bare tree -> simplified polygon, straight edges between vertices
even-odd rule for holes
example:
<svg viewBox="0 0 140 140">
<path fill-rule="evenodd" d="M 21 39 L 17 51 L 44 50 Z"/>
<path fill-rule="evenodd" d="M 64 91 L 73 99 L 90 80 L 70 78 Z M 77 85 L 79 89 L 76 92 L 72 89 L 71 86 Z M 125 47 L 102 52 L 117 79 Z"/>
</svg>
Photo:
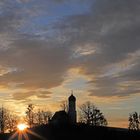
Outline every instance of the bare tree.
<svg viewBox="0 0 140 140">
<path fill-rule="evenodd" d="M 4 133 L 6 131 L 12 132 L 13 131 L 16 129 L 18 118 L 13 112 L 7 109 L 2 107 L 0 110 L 0 121 L 1 133 Z"/>
<path fill-rule="evenodd" d="M 129 114 L 129 127 L 127 128 L 134 130 L 139 130 L 140 120 L 140 115 L 136 112 Z"/>
<path fill-rule="evenodd" d="M 37 125 L 40 125 L 44 123 L 44 122 L 43 118 L 44 120 L 43 115 L 43 110 L 38 109 L 37 113 L 35 113 L 36 115 L 36 121 Z"/>
<path fill-rule="evenodd" d="M 5 116 L 5 108 L 4 110 L 3 105 L 0 110 L 0 121 L 1 133 L 4 133 L 5 123 L 5 119 L 6 121 Z"/>
<path fill-rule="evenodd" d="M 29 104 L 27 108 L 26 115 L 26 120 L 30 128 L 33 127 L 34 123 L 34 116 L 35 116 L 34 112 L 34 108 L 33 104 Z"/>
<path fill-rule="evenodd" d="M 46 124 L 48 124 L 52 117 L 52 113 L 50 111 L 38 110 L 38 112 L 36 114 L 36 121 L 37 125 Z"/>
<path fill-rule="evenodd" d="M 82 122 L 84 122 L 89 125 L 98 126 L 105 126 L 107 125 L 107 121 L 102 112 L 90 102 L 88 102 L 84 103 L 84 104 L 80 106 L 80 112 L 81 116 L 80 118 Z"/>
<path fill-rule="evenodd" d="M 52 116 L 52 112 L 45 110 L 47 109 L 42 109 L 38 108 L 40 109 L 34 111 L 34 125 L 40 125 L 49 123 L 50 119 L 51 121 Z"/>
<path fill-rule="evenodd" d="M 67 100 L 63 100 L 65 101 L 62 101 L 60 105 L 61 109 L 67 112 L 68 110 L 68 104 Z"/>
<path fill-rule="evenodd" d="M 15 130 L 16 130 L 18 122 L 18 117 L 13 113 L 9 110 L 8 109 L 5 116 L 6 118 L 5 123 L 6 123 L 5 127 L 7 131 L 8 130 L 10 132 L 14 131 Z"/>
<path fill-rule="evenodd" d="M 43 116 L 44 124 L 48 124 L 52 117 L 52 112 L 50 111 L 43 111 L 42 114 L 43 112 Z"/>
</svg>

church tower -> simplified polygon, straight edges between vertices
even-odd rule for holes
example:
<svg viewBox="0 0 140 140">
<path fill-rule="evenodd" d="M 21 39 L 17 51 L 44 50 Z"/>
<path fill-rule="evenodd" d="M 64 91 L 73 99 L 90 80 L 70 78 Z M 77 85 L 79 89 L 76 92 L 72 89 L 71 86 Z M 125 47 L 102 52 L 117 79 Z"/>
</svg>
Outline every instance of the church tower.
<svg viewBox="0 0 140 140">
<path fill-rule="evenodd" d="M 73 94 L 73 92 L 68 99 L 68 115 L 70 119 L 70 122 L 73 124 L 75 124 L 77 119 L 76 108 L 76 98 Z"/>
</svg>

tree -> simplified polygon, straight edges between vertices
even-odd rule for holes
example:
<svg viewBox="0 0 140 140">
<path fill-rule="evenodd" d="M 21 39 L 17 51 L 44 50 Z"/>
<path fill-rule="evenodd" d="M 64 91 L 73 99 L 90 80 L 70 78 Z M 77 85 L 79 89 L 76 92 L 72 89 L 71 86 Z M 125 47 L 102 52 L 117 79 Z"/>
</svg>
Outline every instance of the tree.
<svg viewBox="0 0 140 140">
<path fill-rule="evenodd" d="M 134 130 L 139 130 L 140 120 L 140 115 L 136 112 L 129 114 L 129 127 L 127 128 Z"/>
<path fill-rule="evenodd" d="M 107 125 L 107 121 L 102 112 L 90 102 L 88 102 L 84 103 L 84 104 L 80 106 L 80 110 L 81 118 L 80 116 L 81 121 L 89 125 L 96 126 L 105 126 Z"/>
<path fill-rule="evenodd" d="M 42 110 L 39 109 L 37 113 L 36 114 L 36 121 L 37 125 L 46 124 L 50 122 L 48 121 L 50 121 L 52 117 L 52 113 L 50 111 L 46 111 Z"/>
<path fill-rule="evenodd" d="M 7 109 L 2 107 L 0 110 L 0 123 L 1 133 L 5 133 L 3 132 L 7 131 L 11 132 L 15 130 L 17 126 L 18 117 L 11 111 Z"/>
<path fill-rule="evenodd" d="M 39 125 L 43 124 L 43 111 L 41 111 L 40 108 L 36 114 L 36 123 Z"/>
<path fill-rule="evenodd" d="M 34 123 L 34 114 L 35 116 L 34 112 L 34 108 L 33 104 L 29 104 L 27 108 L 26 115 L 26 120 L 30 128 L 33 127 Z"/>
<path fill-rule="evenodd" d="M 16 130 L 18 122 L 18 118 L 17 115 L 16 115 L 13 113 L 11 112 L 13 111 L 7 110 L 5 117 L 6 117 L 5 124 L 6 122 L 5 126 L 6 130 L 8 130 L 10 132 L 14 131 L 15 130 Z"/>
<path fill-rule="evenodd" d="M 3 107 L 3 105 L 0 111 L 0 123 L 1 133 L 4 133 L 5 123 L 5 119 L 6 121 L 5 116 L 5 109 Z"/>
<path fill-rule="evenodd" d="M 43 111 L 42 114 L 43 112 L 43 116 L 44 124 L 50 123 L 48 122 L 51 120 L 52 116 L 52 112 L 50 111 Z"/>
<path fill-rule="evenodd" d="M 68 104 L 66 100 L 62 101 L 60 105 L 61 109 L 67 112 L 68 110 Z"/>
</svg>

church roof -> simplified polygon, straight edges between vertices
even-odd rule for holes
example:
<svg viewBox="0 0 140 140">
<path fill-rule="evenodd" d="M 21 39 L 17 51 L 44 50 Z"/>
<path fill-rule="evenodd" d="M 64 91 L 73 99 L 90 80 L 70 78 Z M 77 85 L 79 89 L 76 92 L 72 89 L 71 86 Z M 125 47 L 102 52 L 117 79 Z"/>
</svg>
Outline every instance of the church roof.
<svg viewBox="0 0 140 140">
<path fill-rule="evenodd" d="M 54 116 L 52 117 L 55 118 L 66 117 L 67 115 L 67 113 L 66 112 L 62 110 L 62 111 L 55 112 Z"/>
<path fill-rule="evenodd" d="M 60 111 L 56 112 L 52 118 L 52 123 L 59 124 L 65 124 L 69 123 L 69 119 L 68 114 L 64 111 Z"/>
</svg>

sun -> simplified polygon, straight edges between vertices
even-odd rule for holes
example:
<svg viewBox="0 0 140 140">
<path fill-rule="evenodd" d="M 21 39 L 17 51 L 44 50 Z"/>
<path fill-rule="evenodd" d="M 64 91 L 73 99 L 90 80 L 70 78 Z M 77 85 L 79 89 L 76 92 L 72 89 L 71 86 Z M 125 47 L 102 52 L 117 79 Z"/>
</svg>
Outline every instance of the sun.
<svg viewBox="0 0 140 140">
<path fill-rule="evenodd" d="M 19 131 L 23 131 L 27 129 L 28 126 L 26 124 L 22 123 L 20 124 L 18 124 L 17 127 Z"/>
<path fill-rule="evenodd" d="M 45 138 L 34 132 L 29 129 L 26 129 L 30 127 L 25 123 L 19 123 L 17 126 L 17 131 L 15 133 L 14 132 L 12 136 L 9 136 L 11 137 L 7 140 L 14 140 L 16 137 L 18 140 L 22 140 L 22 138 L 26 140 L 29 140 L 28 134 L 34 135 L 34 136 L 39 138 L 41 140 L 47 140 Z"/>
</svg>

